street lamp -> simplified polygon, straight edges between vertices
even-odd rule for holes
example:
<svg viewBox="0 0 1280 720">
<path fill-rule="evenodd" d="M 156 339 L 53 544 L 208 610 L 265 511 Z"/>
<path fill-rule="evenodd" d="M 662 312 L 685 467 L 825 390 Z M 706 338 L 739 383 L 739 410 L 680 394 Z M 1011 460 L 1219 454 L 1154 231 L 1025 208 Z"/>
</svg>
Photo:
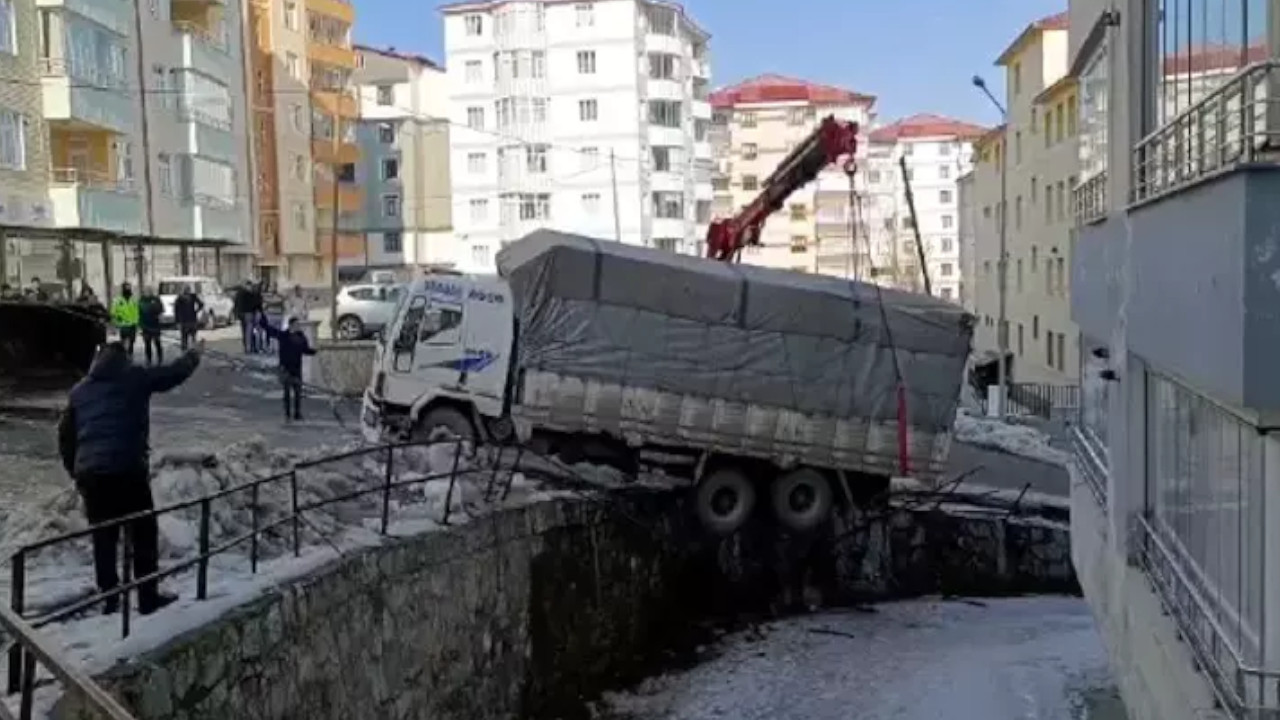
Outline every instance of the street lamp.
<svg viewBox="0 0 1280 720">
<path fill-rule="evenodd" d="M 998 284 L 998 320 L 997 324 L 998 366 L 998 412 L 1002 417 L 1005 413 L 1005 403 L 1007 395 L 1007 377 L 1008 335 L 1006 311 L 1007 285 L 1007 223 L 1008 115 L 1005 108 L 990 91 L 982 76 L 974 75 L 971 83 L 984 94 L 1000 113 L 1004 128 L 1001 149 L 999 226 L 999 255 L 997 264 Z"/>
</svg>

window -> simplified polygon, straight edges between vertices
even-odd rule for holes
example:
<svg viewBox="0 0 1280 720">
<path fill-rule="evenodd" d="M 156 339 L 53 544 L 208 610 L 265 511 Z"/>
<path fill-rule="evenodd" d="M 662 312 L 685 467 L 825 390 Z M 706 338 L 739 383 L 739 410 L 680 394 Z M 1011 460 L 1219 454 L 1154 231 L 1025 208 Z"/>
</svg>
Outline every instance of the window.
<svg viewBox="0 0 1280 720">
<path fill-rule="evenodd" d="M 953 299 L 954 296 L 953 289 L 949 287 L 944 287 L 940 289 L 941 298 L 949 300 Z"/>
<path fill-rule="evenodd" d="M 1054 187 L 1051 185 L 1047 187 L 1045 195 L 1045 206 L 1044 219 L 1046 223 L 1052 222 L 1054 218 L 1054 202 L 1055 196 Z"/>
<path fill-rule="evenodd" d="M 299 103 L 292 103 L 289 110 L 291 125 L 294 131 L 300 133 L 305 133 L 303 108 Z"/>
<path fill-rule="evenodd" d="M 483 81 L 483 69 L 481 60 L 468 60 L 465 64 L 465 81 L 469 84 L 476 84 Z"/>
<path fill-rule="evenodd" d="M 1050 367 L 1056 367 L 1055 358 L 1055 333 L 1049 330 L 1046 334 L 1046 364 Z"/>
<path fill-rule="evenodd" d="M 474 223 L 480 223 L 487 220 L 488 212 L 488 199 L 479 198 L 469 200 L 469 208 L 470 220 Z"/>
<path fill-rule="evenodd" d="M 598 120 L 598 103 L 596 99 L 579 100 L 579 117 L 581 122 L 593 122 Z"/>
<path fill-rule="evenodd" d="M 954 252 L 954 239 L 947 237 L 940 240 L 940 248 L 942 253 L 949 253 Z"/>
<path fill-rule="evenodd" d="M 653 247 L 656 249 L 663 250 L 669 252 L 676 252 L 682 241 L 678 238 L 653 238 Z"/>
<path fill-rule="evenodd" d="M 947 214 L 941 215 L 941 225 L 943 229 L 951 229 L 954 225 L 954 216 Z"/>
<path fill-rule="evenodd" d="M 547 172 L 547 153 L 548 147 L 545 145 L 532 145 L 526 147 L 526 167 L 529 174 L 542 174 Z"/>
<path fill-rule="evenodd" d="M 743 191 L 756 191 L 758 188 L 758 178 L 754 175 L 743 175 L 741 182 Z"/>
<path fill-rule="evenodd" d="M 1022 225 L 1022 212 L 1023 204 L 1021 195 L 1018 195 L 1015 199 L 1015 229 L 1021 229 Z"/>
<path fill-rule="evenodd" d="M 519 219 L 523 221 L 536 220 L 548 220 L 550 213 L 550 194 L 521 194 L 518 198 Z"/>
<path fill-rule="evenodd" d="M 1010 69 L 1010 84 L 1013 90 L 1014 95 L 1019 95 L 1021 92 L 1021 67 L 1020 63 L 1013 63 Z"/>
<path fill-rule="evenodd" d="M 939 193 L 939 202 L 942 204 L 952 204 L 952 190 L 940 190 Z"/>
<path fill-rule="evenodd" d="M 403 249 L 402 233 L 398 231 L 389 231 L 382 234 L 383 253 L 401 253 Z"/>
<path fill-rule="evenodd" d="M 533 122 L 545 122 L 547 118 L 547 110 L 548 98 L 534 98 L 532 101 Z"/>
<path fill-rule="evenodd" d="M 790 218 L 793 221 L 804 221 L 808 218 L 807 206 L 802 203 L 794 203 L 789 206 Z"/>
<path fill-rule="evenodd" d="M 172 197 L 175 195 L 175 191 L 172 162 L 169 154 L 160 152 L 157 156 L 157 174 L 160 193 L 165 196 Z"/>
<path fill-rule="evenodd" d="M 398 180 L 400 176 L 400 163 L 398 158 L 383 158 L 381 164 L 381 176 L 384 181 L 389 181 Z"/>
<path fill-rule="evenodd" d="M 594 7 L 592 3 L 579 3 L 575 6 L 576 20 L 577 27 L 589 27 L 594 26 Z"/>
<path fill-rule="evenodd" d="M 952 148 L 950 144 L 943 143 L 938 146 L 938 155 L 942 157 L 946 157 L 950 156 Z"/>
<path fill-rule="evenodd" d="M 585 213 L 593 216 L 599 214 L 601 197 L 599 193 L 586 193 L 581 196 L 582 209 Z"/>
<path fill-rule="evenodd" d="M 867 172 L 867 180 L 868 184 L 878 184 L 880 181 L 880 172 L 876 170 L 871 170 Z"/>
<path fill-rule="evenodd" d="M 678 79 L 679 59 L 675 56 L 667 54 L 655 53 L 648 54 L 649 70 L 649 77 L 653 79 L 672 80 Z"/>
<path fill-rule="evenodd" d="M 379 142 L 383 144 L 390 145 L 395 143 L 396 129 L 394 123 L 388 122 L 382 122 L 378 124 L 378 132 Z"/>
<path fill-rule="evenodd" d="M 487 245 L 474 245 L 471 252 L 472 258 L 472 263 L 477 266 L 485 266 L 489 264 L 490 260 L 490 252 Z"/>
<path fill-rule="evenodd" d="M 1064 340 L 1064 333 L 1058 333 L 1056 339 L 1057 350 L 1056 354 L 1057 364 L 1057 369 L 1060 371 L 1064 370 L 1065 341 Z"/>
<path fill-rule="evenodd" d="M 482 174 L 486 172 L 486 154 L 482 152 L 473 152 L 467 154 L 467 169 L 469 174 Z"/>
<path fill-rule="evenodd" d="M 1016 262 L 1016 288 L 1018 292 L 1023 292 L 1024 288 L 1024 266 L 1023 261 L 1020 257 Z"/>
<path fill-rule="evenodd" d="M 1039 319 L 1038 315 L 1034 315 L 1032 325 L 1032 340 L 1038 340 L 1040 331 L 1039 323 Z"/>
<path fill-rule="evenodd" d="M 13 55 L 18 55 L 16 10 L 14 0 L 0 0 L 0 52 Z"/>
<path fill-rule="evenodd" d="M 943 277 L 951 277 L 954 273 L 954 268 L 953 264 L 949 263 L 942 263 L 940 266 L 940 275 Z"/>
<path fill-rule="evenodd" d="M 306 204 L 302 202 L 293 202 L 293 213 L 295 228 L 299 230 L 306 230 L 308 226 L 308 217 Z"/>
<path fill-rule="evenodd" d="M 26 141 L 25 134 L 27 123 L 25 116 L 15 112 L 6 110 L 0 110 L 0 167 L 17 170 L 26 170 Z M 0 8 L 0 14 L 4 9 Z"/>
<path fill-rule="evenodd" d="M 394 103 L 394 86 L 389 84 L 384 84 L 376 86 L 376 101 L 379 106 L 392 106 Z"/>
<path fill-rule="evenodd" d="M 466 112 L 467 114 L 467 126 L 472 129 L 477 130 L 484 130 L 485 126 L 485 115 L 483 107 L 469 107 Z"/>
<path fill-rule="evenodd" d="M 294 153 L 292 160 L 292 176 L 295 180 L 304 181 L 308 178 L 307 165 L 307 159 L 303 154 Z"/>
<path fill-rule="evenodd" d="M 755 159 L 758 154 L 758 146 L 754 143 L 744 143 L 742 146 L 742 155 L 743 159 L 750 160 Z"/>
<path fill-rule="evenodd" d="M 653 161 L 653 168 L 655 172 L 672 172 L 672 157 L 674 154 L 673 148 L 660 146 L 651 148 L 651 154 Z"/>
<path fill-rule="evenodd" d="M 1060 257 L 1055 259 L 1056 278 L 1058 289 L 1060 294 L 1066 294 L 1065 260 Z"/>
<path fill-rule="evenodd" d="M 343 183 L 354 183 L 356 180 L 356 167 L 354 163 L 346 163 L 338 166 L 337 181 Z"/>
<path fill-rule="evenodd" d="M 756 113 L 749 111 L 745 111 L 738 114 L 739 124 L 744 128 L 754 128 L 757 124 Z"/>
<path fill-rule="evenodd" d="M 943 165 L 939 167 L 939 178 L 945 180 L 951 178 L 950 167 L 947 165 Z"/>
<path fill-rule="evenodd" d="M 816 119 L 816 112 L 814 108 L 792 108 L 788 110 L 788 124 L 792 126 L 803 126 L 807 123 Z"/>
<path fill-rule="evenodd" d="M 298 30 L 298 19 L 299 15 L 297 2 L 294 0 L 285 0 L 284 5 L 284 24 L 285 28 L 294 31 Z"/>
<path fill-rule="evenodd" d="M 581 158 L 581 171 L 588 172 L 597 169 L 600 164 L 600 157 L 599 148 L 595 147 L 583 147 L 580 152 Z"/>
<path fill-rule="evenodd" d="M 1108 60 L 1108 49 L 1105 41 L 1097 54 L 1086 66 L 1079 79 L 1079 104 L 1078 153 L 1081 178 L 1087 180 L 1107 169 L 1107 150 L 1109 142 L 1108 121 L 1108 93 L 1109 89 Z M 1166 97 L 1164 109 L 1156 114 L 1170 113 L 1169 101 L 1173 100 L 1173 106 L 1178 104 L 1174 98 Z M 1166 88 L 1164 94 L 1171 91 Z M 1178 80 L 1179 83 L 1190 81 Z"/>
<path fill-rule="evenodd" d="M 1077 129 L 1077 115 L 1076 102 L 1074 97 L 1069 97 L 1066 103 L 1066 130 L 1068 137 L 1075 136 Z"/>
<path fill-rule="evenodd" d="M 478 14 L 469 14 L 464 17 L 465 31 L 467 36 L 477 37 L 483 35 L 483 16 Z"/>
<path fill-rule="evenodd" d="M 1022 160 L 1022 135 L 1021 131 L 1015 131 L 1015 164 L 1021 164 Z"/>
<path fill-rule="evenodd" d="M 807 252 L 808 248 L 808 237 L 801 235 L 797 235 L 790 238 L 789 249 L 792 254 L 802 254 Z"/>
<path fill-rule="evenodd" d="M 386 194 L 382 196 L 382 208 L 383 216 L 390 218 L 398 217 L 401 212 L 400 194 Z"/>
<path fill-rule="evenodd" d="M 684 219 L 683 203 L 684 197 L 682 192 L 663 192 L 659 191 L 652 194 L 655 217 L 665 219 Z"/>
<path fill-rule="evenodd" d="M 648 119 L 651 124 L 664 127 L 680 128 L 682 123 L 682 103 L 678 101 L 662 100 L 649 100 L 648 105 Z"/>
<path fill-rule="evenodd" d="M 1067 182 L 1059 181 L 1057 189 L 1058 203 L 1058 209 L 1057 214 L 1058 220 L 1064 220 L 1067 212 L 1067 197 L 1066 193 L 1067 183 L 1068 181 L 1073 188 L 1075 184 L 1075 177 L 1071 176 Z"/>
<path fill-rule="evenodd" d="M 303 74 L 300 56 L 292 52 L 287 52 L 285 61 L 287 75 L 301 81 Z"/>
<path fill-rule="evenodd" d="M 596 55 L 595 51 L 587 50 L 587 51 L 577 51 L 577 68 L 579 74 L 596 74 Z"/>
</svg>

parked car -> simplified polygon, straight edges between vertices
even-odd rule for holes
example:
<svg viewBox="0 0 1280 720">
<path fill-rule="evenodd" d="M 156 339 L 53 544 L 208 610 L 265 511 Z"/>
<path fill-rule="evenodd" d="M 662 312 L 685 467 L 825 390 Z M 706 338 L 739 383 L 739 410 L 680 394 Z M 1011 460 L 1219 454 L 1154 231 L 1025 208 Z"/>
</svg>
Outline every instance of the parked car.
<svg viewBox="0 0 1280 720">
<path fill-rule="evenodd" d="M 232 324 L 233 303 L 231 298 L 216 279 L 205 276 L 176 276 L 163 278 L 157 284 L 157 292 L 164 306 L 161 322 L 166 325 L 174 324 L 173 305 L 174 301 L 183 288 L 189 286 L 204 304 L 200 320 L 202 327 L 216 327 Z"/>
<path fill-rule="evenodd" d="M 360 284 L 343 287 L 339 292 L 337 299 L 337 326 L 335 334 L 338 338 L 349 340 L 362 339 L 382 330 L 391 319 L 404 290 L 404 286 L 399 284 Z"/>
</svg>

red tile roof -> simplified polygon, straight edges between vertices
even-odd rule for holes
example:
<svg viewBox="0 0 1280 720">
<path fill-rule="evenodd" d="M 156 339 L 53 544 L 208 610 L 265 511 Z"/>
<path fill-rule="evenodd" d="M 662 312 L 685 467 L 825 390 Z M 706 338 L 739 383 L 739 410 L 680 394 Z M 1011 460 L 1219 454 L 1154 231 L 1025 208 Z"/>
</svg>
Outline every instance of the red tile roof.
<svg viewBox="0 0 1280 720">
<path fill-rule="evenodd" d="M 747 104 L 803 101 L 814 104 L 829 105 L 873 104 L 876 97 L 828 85 L 819 84 L 776 74 L 764 74 L 714 92 L 710 96 L 710 104 L 716 108 L 727 108 Z"/>
<path fill-rule="evenodd" d="M 1264 60 L 1268 57 L 1267 47 L 1261 43 L 1244 47 L 1237 45 L 1216 45 L 1197 48 L 1188 53 L 1184 52 L 1166 56 L 1163 61 L 1164 75 L 1178 75 L 1225 70 L 1236 70 L 1247 64 Z"/>
<path fill-rule="evenodd" d="M 1069 15 L 1066 11 L 1057 14 L 1041 18 L 1030 23 L 1000 55 L 995 64 L 1000 65 L 1005 63 L 1023 44 L 1039 33 L 1046 31 L 1064 31 L 1069 29 Z"/>
<path fill-rule="evenodd" d="M 953 137 L 960 139 L 975 140 L 989 131 L 986 127 L 942 116 L 930 114 L 916 114 L 870 132 L 868 138 L 871 143 L 892 143 L 903 139 L 922 138 Z"/>
</svg>

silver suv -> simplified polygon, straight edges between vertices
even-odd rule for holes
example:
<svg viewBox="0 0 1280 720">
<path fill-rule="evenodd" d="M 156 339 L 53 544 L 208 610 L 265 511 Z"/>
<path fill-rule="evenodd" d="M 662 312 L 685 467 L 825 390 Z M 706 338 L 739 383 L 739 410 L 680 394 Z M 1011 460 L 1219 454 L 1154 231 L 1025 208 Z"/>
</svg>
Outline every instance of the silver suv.
<svg viewBox="0 0 1280 720">
<path fill-rule="evenodd" d="M 344 287 L 340 290 L 337 297 L 337 322 L 336 335 L 339 339 L 350 340 L 362 339 L 382 330 L 393 319 L 394 312 L 404 290 L 404 286 L 399 284 L 361 284 Z"/>
</svg>

